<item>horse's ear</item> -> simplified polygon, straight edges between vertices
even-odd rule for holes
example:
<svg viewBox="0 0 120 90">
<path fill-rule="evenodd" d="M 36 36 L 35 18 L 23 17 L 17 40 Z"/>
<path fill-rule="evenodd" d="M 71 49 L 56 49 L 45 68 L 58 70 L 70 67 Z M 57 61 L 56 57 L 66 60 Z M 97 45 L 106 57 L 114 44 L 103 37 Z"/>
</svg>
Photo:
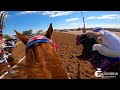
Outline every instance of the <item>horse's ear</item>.
<svg viewBox="0 0 120 90">
<path fill-rule="evenodd" d="M 50 39 L 53 31 L 52 22 L 49 26 L 49 27 L 46 34 L 44 35 Z"/>
<path fill-rule="evenodd" d="M 25 36 L 25 35 L 20 33 L 15 30 L 14 30 L 18 38 L 26 45 L 29 39 L 29 38 Z"/>
</svg>

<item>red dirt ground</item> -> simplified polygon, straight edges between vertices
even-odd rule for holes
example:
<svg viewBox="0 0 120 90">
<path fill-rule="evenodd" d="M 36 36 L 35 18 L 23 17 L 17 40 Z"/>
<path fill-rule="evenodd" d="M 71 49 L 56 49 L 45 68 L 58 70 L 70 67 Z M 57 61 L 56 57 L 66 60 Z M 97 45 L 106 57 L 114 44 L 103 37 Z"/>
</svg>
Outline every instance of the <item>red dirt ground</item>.
<svg viewBox="0 0 120 90">
<path fill-rule="evenodd" d="M 96 77 L 94 75 L 95 70 L 92 65 L 91 65 L 89 61 L 85 60 L 79 59 L 75 56 L 77 56 L 81 55 L 82 49 L 82 45 L 78 46 L 76 46 L 76 35 L 64 33 L 58 32 L 54 32 L 52 38 L 52 40 L 56 43 L 58 47 L 57 52 L 59 59 L 60 60 L 63 67 L 66 71 L 67 72 L 69 72 L 73 80 L 74 79 L 95 79 Z M 25 56 L 25 52 L 24 51 L 25 45 L 19 41 L 18 43 L 17 41 L 17 46 L 18 47 L 14 48 L 13 53 L 14 58 L 16 61 L 17 63 L 19 58 L 20 59 Z M 0 65 L 0 75 L 1 75 L 9 68 L 5 69 L 3 68 L 5 68 L 4 65 Z M 26 61 L 24 60 L 21 62 L 23 63 Z"/>
</svg>

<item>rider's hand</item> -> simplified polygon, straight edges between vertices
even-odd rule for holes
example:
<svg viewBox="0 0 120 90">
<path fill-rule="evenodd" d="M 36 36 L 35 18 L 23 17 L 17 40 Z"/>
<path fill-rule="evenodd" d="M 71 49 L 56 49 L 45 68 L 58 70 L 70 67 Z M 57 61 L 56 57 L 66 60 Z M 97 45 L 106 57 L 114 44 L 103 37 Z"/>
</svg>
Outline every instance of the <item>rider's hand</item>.
<svg viewBox="0 0 120 90">
<path fill-rule="evenodd" d="M 97 43 L 99 44 L 103 44 L 103 41 L 101 37 L 97 37 Z"/>
<path fill-rule="evenodd" d="M 88 36 L 86 37 L 92 38 L 92 37 L 90 33 L 91 32 L 89 32 L 84 33 Z"/>
</svg>

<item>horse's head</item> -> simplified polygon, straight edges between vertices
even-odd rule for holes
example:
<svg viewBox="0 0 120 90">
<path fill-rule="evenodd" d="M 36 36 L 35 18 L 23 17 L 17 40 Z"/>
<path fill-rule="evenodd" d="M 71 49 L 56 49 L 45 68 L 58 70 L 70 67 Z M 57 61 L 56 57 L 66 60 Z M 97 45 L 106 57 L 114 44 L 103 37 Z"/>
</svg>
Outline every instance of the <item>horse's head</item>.
<svg viewBox="0 0 120 90">
<path fill-rule="evenodd" d="M 19 33 L 16 31 L 15 31 L 18 37 L 26 46 L 25 51 L 26 49 L 26 55 L 29 54 L 31 55 L 28 57 L 32 58 L 36 58 L 36 62 L 40 62 L 41 56 L 44 56 L 45 51 L 47 54 L 49 51 L 49 54 L 55 53 L 56 48 L 55 44 L 51 39 L 52 34 L 53 30 L 52 25 L 51 23 L 48 29 L 46 34 L 44 35 L 39 35 L 31 37 L 29 37 L 29 38 L 24 35 Z"/>
<path fill-rule="evenodd" d="M 83 35 L 78 35 L 76 39 L 76 44 L 77 46 L 81 44 L 82 44 L 82 42 L 86 41 L 84 40 L 89 40 L 90 38 L 85 34 L 81 34 Z"/>
<path fill-rule="evenodd" d="M 29 38 L 24 35 L 19 33 L 16 31 L 15 31 L 17 35 L 17 36 L 26 46 L 25 50 L 26 52 L 26 62 L 29 67 L 30 67 L 28 71 L 29 72 L 31 73 L 31 78 L 68 78 L 66 73 L 62 67 L 60 62 L 57 56 L 56 51 L 56 45 L 51 39 L 52 34 L 53 32 L 52 23 L 51 23 L 45 35 L 39 35 Z"/>
<path fill-rule="evenodd" d="M 76 44 L 77 46 L 81 44 L 82 44 L 83 48 L 81 57 L 83 58 L 81 59 L 89 59 L 91 54 L 92 48 L 92 46 L 96 43 L 96 39 L 94 38 L 92 38 L 86 35 L 87 34 L 83 34 L 79 36 L 79 34 L 76 39 Z"/>
</svg>

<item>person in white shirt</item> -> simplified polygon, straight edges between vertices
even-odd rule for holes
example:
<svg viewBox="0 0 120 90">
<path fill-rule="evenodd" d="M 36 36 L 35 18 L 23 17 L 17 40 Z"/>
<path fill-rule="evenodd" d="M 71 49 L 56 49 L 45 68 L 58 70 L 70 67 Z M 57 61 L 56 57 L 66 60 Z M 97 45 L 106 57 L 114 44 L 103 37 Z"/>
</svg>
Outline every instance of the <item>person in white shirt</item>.
<svg viewBox="0 0 120 90">
<path fill-rule="evenodd" d="M 15 42 L 13 38 L 12 37 L 10 41 L 7 42 L 11 44 L 14 49 L 16 46 Z"/>
<path fill-rule="evenodd" d="M 11 43 L 14 49 L 16 46 L 15 42 L 12 38 Z"/>
<path fill-rule="evenodd" d="M 96 50 L 101 54 L 108 57 L 114 57 L 112 58 L 119 57 L 120 57 L 120 37 L 113 33 L 107 30 L 104 30 L 104 29 L 100 27 L 97 27 L 93 29 L 93 32 L 87 32 L 86 34 L 91 37 L 95 37 L 98 38 L 98 42 L 100 42 L 98 44 L 94 44 L 92 48 L 93 51 L 97 51 Z"/>
</svg>

